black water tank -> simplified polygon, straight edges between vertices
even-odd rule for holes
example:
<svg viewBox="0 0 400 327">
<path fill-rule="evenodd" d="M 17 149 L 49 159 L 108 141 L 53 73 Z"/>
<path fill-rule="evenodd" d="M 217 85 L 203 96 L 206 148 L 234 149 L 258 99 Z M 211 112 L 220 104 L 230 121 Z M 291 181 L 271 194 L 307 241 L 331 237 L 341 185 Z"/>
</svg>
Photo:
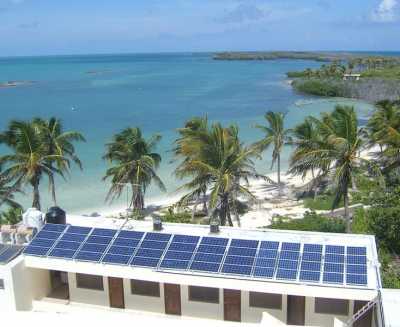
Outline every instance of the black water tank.
<svg viewBox="0 0 400 327">
<path fill-rule="evenodd" d="M 46 215 L 46 223 L 59 224 L 66 224 L 66 212 L 60 208 L 58 207 L 51 207 L 48 211 Z"/>
</svg>

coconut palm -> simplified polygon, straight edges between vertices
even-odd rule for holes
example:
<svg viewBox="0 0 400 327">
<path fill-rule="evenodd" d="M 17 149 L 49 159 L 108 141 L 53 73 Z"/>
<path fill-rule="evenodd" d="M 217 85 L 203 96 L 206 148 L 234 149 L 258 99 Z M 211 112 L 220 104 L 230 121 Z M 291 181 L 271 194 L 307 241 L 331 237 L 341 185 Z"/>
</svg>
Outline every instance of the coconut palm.
<svg viewBox="0 0 400 327">
<path fill-rule="evenodd" d="M 164 192 L 166 190 L 164 185 L 160 178 L 156 173 L 156 171 L 161 161 L 161 156 L 154 151 L 157 144 L 161 139 L 161 135 L 153 135 L 148 141 L 143 137 L 140 128 L 127 128 L 114 136 L 112 142 L 106 145 L 106 153 L 103 158 L 113 165 L 107 170 L 103 180 L 111 179 L 111 186 L 106 199 L 112 201 L 121 195 L 125 186 L 129 185 L 132 190 L 132 195 L 130 203 L 130 207 L 132 207 L 136 210 L 142 210 L 145 208 L 144 197 L 149 185 L 153 183 Z"/>
<path fill-rule="evenodd" d="M 363 130 L 358 127 L 358 122 L 356 114 L 353 107 L 343 106 L 336 106 L 335 110 L 330 114 L 323 114 L 321 119 L 311 117 L 307 118 L 312 121 L 315 125 L 324 142 L 319 143 L 299 155 L 296 161 L 292 161 L 290 172 L 297 174 L 303 174 L 311 169 L 326 169 L 329 176 L 335 187 L 336 191 L 336 196 L 333 205 L 334 208 L 343 198 L 344 204 L 344 217 L 346 221 L 347 232 L 351 231 L 351 222 L 349 214 L 349 188 L 353 185 L 356 174 L 362 169 L 367 169 L 380 177 L 379 169 L 370 161 L 360 156 L 360 152 L 366 147 L 366 141 L 363 136 L 364 134 Z"/>
<path fill-rule="evenodd" d="M 193 178 L 181 188 L 191 190 L 181 199 L 180 204 L 186 204 L 199 196 L 203 191 L 205 184 L 210 192 L 209 205 L 213 211 L 212 216 L 217 216 L 222 225 L 228 224 L 233 227 L 232 214 L 238 218 L 237 211 L 237 203 L 240 198 L 256 199 L 247 187 L 249 179 L 262 177 L 256 173 L 252 159 L 258 155 L 257 148 L 244 146 L 239 140 L 237 127 L 233 125 L 225 128 L 219 124 L 215 124 L 206 130 L 193 136 L 192 141 L 192 145 L 196 150 L 194 155 L 178 168 L 177 175 Z"/>
<path fill-rule="evenodd" d="M 0 178 L 0 205 L 4 204 L 12 208 L 20 208 L 21 206 L 15 199 L 14 197 L 15 193 L 21 193 L 21 189 L 11 187 L 7 181 L 3 178 Z M 2 169 L 0 166 L 0 176 L 2 172 Z"/>
<path fill-rule="evenodd" d="M 69 162 L 74 162 L 82 171 L 82 164 L 79 158 L 76 154 L 75 148 L 73 142 L 85 142 L 85 139 L 81 133 L 74 131 L 64 131 L 64 129 L 61 120 L 54 117 L 52 117 L 48 120 L 37 118 L 33 121 L 39 128 L 39 133 L 40 131 L 43 146 L 45 146 L 47 155 L 57 155 L 64 158 L 64 157 L 69 159 L 69 161 L 62 160 L 56 160 L 48 162 L 49 167 L 53 167 L 53 163 L 61 172 L 68 173 L 70 168 Z M 55 181 L 53 179 L 50 184 L 53 203 L 57 205 L 55 185 Z"/>
<path fill-rule="evenodd" d="M 271 168 L 272 170 L 276 162 L 277 166 L 277 182 L 280 192 L 281 190 L 281 153 L 285 145 L 290 144 L 291 140 L 290 136 L 292 130 L 284 128 L 284 119 L 285 117 L 283 113 L 277 112 L 268 111 L 264 117 L 267 123 L 266 125 L 256 125 L 255 127 L 261 130 L 265 134 L 262 140 L 256 143 L 255 145 L 260 151 L 264 151 L 268 149 L 273 146 Z"/>
<path fill-rule="evenodd" d="M 63 171 L 49 164 L 53 162 L 64 162 L 65 165 L 69 165 L 69 160 L 64 156 L 57 154 L 49 155 L 46 148 L 43 143 L 40 131 L 38 125 L 32 122 L 18 121 L 11 121 L 7 131 L 1 134 L 0 141 L 11 149 L 13 153 L 5 155 L 0 158 L 0 165 L 4 165 L 4 170 L 0 173 L 0 178 L 10 183 L 11 190 L 16 190 L 26 185 L 32 186 L 33 190 L 33 199 L 32 206 L 40 210 L 41 208 L 39 187 L 41 181 L 44 176 L 48 177 L 50 186 L 53 182 L 56 174 L 64 177 Z"/>
</svg>

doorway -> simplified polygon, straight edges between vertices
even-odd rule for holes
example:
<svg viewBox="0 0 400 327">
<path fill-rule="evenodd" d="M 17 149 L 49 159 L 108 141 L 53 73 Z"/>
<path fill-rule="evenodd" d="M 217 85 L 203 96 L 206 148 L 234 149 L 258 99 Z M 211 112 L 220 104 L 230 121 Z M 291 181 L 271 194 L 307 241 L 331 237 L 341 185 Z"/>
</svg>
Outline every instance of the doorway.
<svg viewBox="0 0 400 327">
<path fill-rule="evenodd" d="M 224 289 L 224 320 L 229 321 L 241 322 L 241 292 L 240 290 L 236 290 Z"/>
<path fill-rule="evenodd" d="M 172 284 L 164 284 L 164 292 L 165 308 L 165 312 L 166 314 L 177 315 L 181 315 L 181 296 L 180 285 Z"/>
<path fill-rule="evenodd" d="M 305 297 L 301 296 L 296 296 L 288 295 L 287 298 L 287 324 L 290 325 L 305 325 Z"/>
<path fill-rule="evenodd" d="M 121 278 L 108 277 L 109 293 L 110 308 L 115 308 L 124 309 L 125 307 L 124 294 L 123 279 Z"/>
<path fill-rule="evenodd" d="M 50 279 L 51 291 L 48 297 L 51 298 L 63 300 L 69 300 L 69 291 L 68 278 L 68 274 L 67 272 L 57 271 L 50 271 Z"/>
</svg>

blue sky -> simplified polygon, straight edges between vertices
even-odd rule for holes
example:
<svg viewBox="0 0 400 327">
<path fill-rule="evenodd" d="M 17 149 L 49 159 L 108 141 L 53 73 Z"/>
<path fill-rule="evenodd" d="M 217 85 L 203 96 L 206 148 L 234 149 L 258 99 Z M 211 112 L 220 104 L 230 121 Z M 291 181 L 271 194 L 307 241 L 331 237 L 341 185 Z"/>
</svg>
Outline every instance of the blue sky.
<svg viewBox="0 0 400 327">
<path fill-rule="evenodd" d="M 140 0 L 0 0 L 0 56 L 16 55 L 137 52 L 162 52 L 236 50 L 366 50 L 371 51 L 400 50 L 400 0 Z"/>
</svg>

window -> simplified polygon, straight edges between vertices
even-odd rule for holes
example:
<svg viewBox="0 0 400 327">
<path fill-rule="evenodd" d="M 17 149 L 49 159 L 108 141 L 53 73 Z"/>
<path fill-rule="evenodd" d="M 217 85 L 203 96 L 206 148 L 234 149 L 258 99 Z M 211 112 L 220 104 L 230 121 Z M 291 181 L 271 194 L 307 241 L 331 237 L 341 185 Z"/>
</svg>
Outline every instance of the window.
<svg viewBox="0 0 400 327">
<path fill-rule="evenodd" d="M 282 296 L 281 294 L 259 293 L 261 292 L 250 292 L 249 295 L 249 303 L 250 307 L 261 308 L 273 309 L 277 309 L 281 310 L 282 308 Z"/>
<path fill-rule="evenodd" d="M 4 280 L 2 279 L 0 279 L 0 290 L 4 290 L 5 288 L 4 284 Z"/>
<path fill-rule="evenodd" d="M 156 297 L 160 297 L 160 287 L 159 283 L 155 282 L 138 280 L 131 280 L 131 293 L 135 295 L 148 296 Z"/>
<path fill-rule="evenodd" d="M 349 313 L 349 304 L 348 300 L 335 299 L 319 298 L 315 298 L 315 313 L 325 314 L 340 315 L 347 316 Z"/>
<path fill-rule="evenodd" d="M 104 289 L 103 281 L 103 277 L 101 276 L 85 274 L 78 274 L 80 273 L 76 274 L 76 282 L 77 288 L 81 288 L 95 290 L 99 290 L 103 291 Z"/>
<path fill-rule="evenodd" d="M 189 301 L 203 302 L 208 303 L 219 303 L 219 289 L 217 288 L 202 287 L 194 286 L 189 286 L 188 290 L 189 294 Z"/>
</svg>

